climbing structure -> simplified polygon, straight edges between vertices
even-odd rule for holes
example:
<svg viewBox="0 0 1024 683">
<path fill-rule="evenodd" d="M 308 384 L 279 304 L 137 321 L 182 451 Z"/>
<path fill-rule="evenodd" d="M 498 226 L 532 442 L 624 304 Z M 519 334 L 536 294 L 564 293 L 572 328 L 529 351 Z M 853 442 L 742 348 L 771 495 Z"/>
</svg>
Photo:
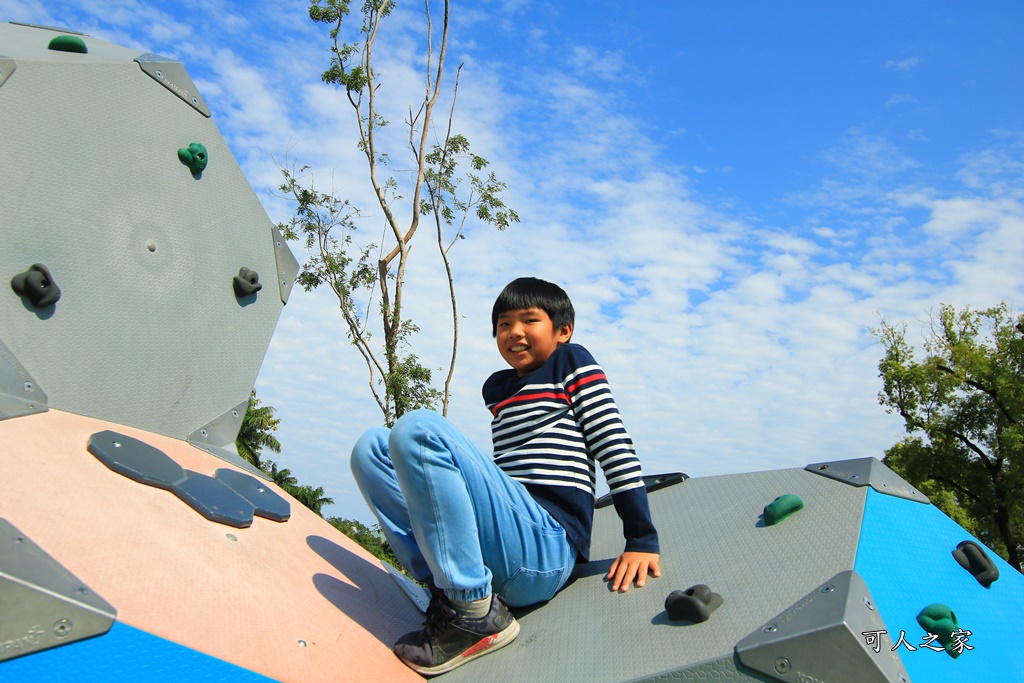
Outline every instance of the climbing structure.
<svg viewBox="0 0 1024 683">
<path fill-rule="evenodd" d="M 420 623 L 418 613 L 375 560 L 236 456 L 233 445 L 273 329 L 290 294 L 299 267 L 248 184 L 184 66 L 172 59 L 119 47 L 73 31 L 0 23 L 0 144 L 4 150 L 0 204 L 0 616 L 0 680 L 367 680 L 379 675 L 393 681 L 419 679 L 390 654 L 391 642 Z"/>
<path fill-rule="evenodd" d="M 299 267 L 250 189 L 183 64 L 64 30 L 0 23 L 0 141 L 3 151 L 0 221 L 0 368 L 0 680 L 385 681 L 420 680 L 389 651 L 396 639 L 422 623 L 423 588 L 387 572 L 369 555 L 240 460 L 232 448 L 257 372 Z M 545 606 L 516 611 L 523 632 L 512 645 L 447 675 L 453 681 L 631 681 L 929 682 L 1024 679 L 1024 661 L 1015 642 L 1015 617 L 1024 614 L 1024 579 L 876 459 L 823 456 L 804 468 L 690 479 L 680 474 L 649 477 L 650 505 L 662 542 L 662 576 L 624 594 L 611 593 L 602 578 L 623 547 L 615 511 L 599 500 L 591 556 L 561 593 Z"/>
<path fill-rule="evenodd" d="M 523 632 L 515 642 L 492 655 L 446 675 L 444 680 L 577 681 L 696 681 L 939 683 L 957 680 L 1024 681 L 1024 658 L 1015 644 L 1014 620 L 1024 609 L 1024 577 L 933 506 L 926 497 L 872 457 L 811 464 L 803 468 L 689 479 L 649 495 L 662 546 L 662 576 L 624 594 L 611 594 L 601 577 L 623 545 L 616 516 L 610 508 L 597 511 L 592 558 L 607 558 L 579 568 L 569 586 L 544 607 L 518 615 Z"/>
</svg>

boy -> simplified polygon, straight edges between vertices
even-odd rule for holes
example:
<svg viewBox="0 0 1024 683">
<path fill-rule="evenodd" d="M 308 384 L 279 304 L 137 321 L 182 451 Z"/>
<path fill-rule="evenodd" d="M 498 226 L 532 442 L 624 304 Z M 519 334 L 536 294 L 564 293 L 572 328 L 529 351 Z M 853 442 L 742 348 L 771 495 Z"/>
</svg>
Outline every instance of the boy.
<svg viewBox="0 0 1024 683">
<path fill-rule="evenodd" d="M 626 547 L 605 576 L 614 591 L 626 592 L 632 583 L 643 586 L 649 573 L 660 577 L 657 533 L 651 520 L 639 463 L 602 371 L 584 347 L 571 343 L 575 313 L 567 294 L 556 285 L 534 278 L 519 278 L 505 287 L 492 309 L 492 331 L 501 355 L 511 368 L 494 373 L 483 385 L 483 398 L 492 415 L 493 458 L 474 446 L 440 415 L 421 409 L 398 418 L 390 431 L 380 426 L 367 432 L 353 448 L 351 466 L 355 479 L 397 557 L 417 581 L 430 581 L 432 595 L 424 630 L 401 637 L 393 649 L 408 666 L 425 676 L 443 673 L 512 642 L 520 628 L 505 605 L 523 606 L 549 600 L 567 582 L 576 561 L 588 562 L 594 509 L 595 461 L 601 465 L 623 525 Z"/>
</svg>

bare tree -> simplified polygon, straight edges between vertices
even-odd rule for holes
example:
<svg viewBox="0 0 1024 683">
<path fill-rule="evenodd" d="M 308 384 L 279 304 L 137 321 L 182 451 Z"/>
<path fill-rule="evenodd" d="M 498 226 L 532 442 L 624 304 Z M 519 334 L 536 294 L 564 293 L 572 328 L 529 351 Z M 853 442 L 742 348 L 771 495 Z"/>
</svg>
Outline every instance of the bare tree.
<svg viewBox="0 0 1024 683">
<path fill-rule="evenodd" d="M 446 415 L 458 347 L 458 310 L 449 252 L 464 237 L 468 218 L 503 229 L 519 218 L 500 198 L 506 186 L 486 171 L 487 160 L 471 152 L 467 138 L 452 132 L 461 66 L 456 70 L 443 135 L 436 133 L 435 108 L 441 95 L 449 35 L 451 3 L 445 0 L 440 15 L 440 36 L 436 36 L 430 1 L 424 3 L 426 21 L 425 82 L 423 98 L 407 109 L 408 147 L 413 179 L 410 197 L 401 196 L 381 131 L 389 124 L 379 109 L 378 92 L 385 82 L 374 68 L 375 50 L 383 23 L 396 7 L 392 0 L 367 0 L 363 5 L 359 40 L 348 44 L 342 38 L 349 14 L 348 0 L 312 0 L 308 12 L 312 20 L 330 26 L 330 66 L 322 75 L 323 82 L 342 88 L 355 116 L 358 146 L 367 161 L 368 180 L 384 218 L 385 229 L 381 245 L 358 246 L 352 237 L 363 215 L 333 192 L 318 192 L 309 166 L 284 168 L 281 189 L 298 203 L 291 223 L 280 227 L 289 240 L 304 235 L 310 256 L 298 280 L 308 290 L 327 283 L 337 296 L 350 338 L 367 364 L 370 388 L 388 426 L 407 411 L 420 407 L 436 407 L 439 401 Z M 433 217 L 438 248 L 450 292 L 453 327 L 452 352 L 443 391 L 432 387 L 432 372 L 409 350 L 412 336 L 418 329 L 404 308 L 404 287 L 411 246 L 423 215 Z M 379 308 L 383 344 L 372 339 L 370 319 L 375 302 Z"/>
</svg>

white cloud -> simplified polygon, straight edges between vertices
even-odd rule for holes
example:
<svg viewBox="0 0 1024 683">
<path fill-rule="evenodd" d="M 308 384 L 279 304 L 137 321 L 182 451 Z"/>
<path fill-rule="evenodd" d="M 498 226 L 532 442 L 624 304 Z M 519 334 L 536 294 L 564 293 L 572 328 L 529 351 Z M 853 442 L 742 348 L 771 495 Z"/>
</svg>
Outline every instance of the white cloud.
<svg viewBox="0 0 1024 683">
<path fill-rule="evenodd" d="M 1023 154 L 1020 135 L 999 131 L 990 145 L 964 158 L 957 176 L 945 177 L 872 127 L 853 126 L 804 168 L 805 190 L 792 193 L 784 222 L 735 208 L 694 191 L 690 176 L 701 173 L 689 158 L 665 160 L 665 151 L 609 96 L 615 85 L 601 79 L 630 72 L 629 53 L 582 45 L 569 56 L 579 71 L 536 60 L 512 65 L 484 62 L 483 38 L 523 7 L 509 2 L 497 17 L 478 7 L 476 32 L 458 46 L 467 56 L 456 124 L 509 187 L 505 198 L 523 219 L 503 233 L 477 226 L 453 251 L 463 328 L 450 415 L 474 442 L 489 444 L 488 418 L 478 395 L 481 381 L 501 364 L 490 335 L 490 306 L 500 287 L 518 275 L 532 274 L 562 283 L 574 298 L 579 315 L 576 336 L 604 364 L 647 471 L 683 470 L 694 476 L 803 465 L 816 460 L 878 455 L 903 432 L 900 423 L 876 405 L 879 351 L 868 333 L 880 314 L 888 319 L 917 318 L 937 301 L 983 305 L 1024 296 Z M 320 190 L 334 187 L 368 212 L 359 239 L 376 241 L 381 229 L 345 96 L 318 79 L 326 61 L 324 29 L 302 21 L 300 4 L 258 3 L 279 18 L 269 27 L 233 15 L 223 40 L 200 22 L 185 25 L 142 4 L 79 3 L 81 24 L 126 42 L 180 52 L 217 113 L 214 117 L 274 220 L 287 220 L 290 205 L 269 195 L 284 156 L 313 167 Z M 381 420 L 367 389 L 367 368 L 350 343 L 331 293 L 295 290 L 281 318 L 256 384 L 262 401 L 277 408 L 285 452 L 273 458 L 305 482 L 321 485 L 338 503 L 327 512 L 369 521 L 348 474 L 347 451 L 364 428 Z M 395 35 L 380 46 L 381 106 L 390 122 L 381 139 L 394 153 L 396 178 L 408 187 L 405 157 L 407 104 L 423 95 L 416 41 L 417 12 L 403 9 L 395 15 Z M 444 279 L 438 277 L 437 258 L 425 224 L 414 245 L 406 301 L 417 325 L 416 353 L 432 369 L 446 364 L 450 336 Z M 244 50 L 247 30 L 271 33 L 258 52 Z M 911 71 L 921 63 L 916 57 L 885 63 L 890 70 Z M 532 29 L 527 51 L 552 38 L 549 30 Z M 20 13 L 53 19 L 40 4 Z M 168 26 L 187 38 L 174 48 Z M 732 159 L 715 159 L 706 166 L 717 169 Z M 925 134 L 914 128 L 907 137 L 920 142 Z M 231 10 L 221 3 L 211 17 Z"/>
<path fill-rule="evenodd" d="M 907 93 L 902 93 L 893 96 L 886 102 L 886 106 L 889 107 L 915 103 L 917 102 L 917 97 Z"/>
<path fill-rule="evenodd" d="M 889 60 L 885 62 L 885 68 L 903 72 L 908 72 L 918 67 L 922 63 L 919 57 L 909 57 L 901 60 Z"/>
</svg>

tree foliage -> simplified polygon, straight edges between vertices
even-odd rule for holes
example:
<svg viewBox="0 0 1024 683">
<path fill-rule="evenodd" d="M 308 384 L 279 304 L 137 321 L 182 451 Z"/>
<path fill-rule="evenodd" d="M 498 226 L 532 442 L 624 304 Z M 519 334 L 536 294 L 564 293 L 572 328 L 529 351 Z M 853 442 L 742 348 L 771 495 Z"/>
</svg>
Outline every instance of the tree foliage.
<svg viewBox="0 0 1024 683">
<path fill-rule="evenodd" d="M 261 459 L 261 450 L 266 447 L 275 453 L 280 453 L 282 446 L 273 434 L 280 424 L 280 418 L 274 418 L 275 409 L 271 406 L 261 406 L 254 390 L 250 394 L 249 404 L 236 440 L 236 446 L 239 453 L 243 458 L 267 474 L 271 480 L 299 502 L 317 514 L 322 516 L 322 508 L 333 503 L 332 499 L 325 496 L 323 488 L 318 486 L 301 485 L 288 468 L 280 469 L 274 461 Z"/>
<path fill-rule="evenodd" d="M 378 93 L 385 83 L 375 68 L 375 48 L 381 31 L 396 5 L 392 0 L 366 0 L 361 7 L 361 25 L 350 27 L 348 0 L 310 0 L 309 17 L 329 27 L 330 60 L 321 80 L 342 90 L 354 116 L 358 148 L 366 159 L 369 184 L 385 223 L 381 244 L 360 243 L 354 236 L 365 215 L 333 192 L 318 190 L 309 166 L 283 168 L 282 192 L 297 203 L 294 217 L 280 228 L 288 240 L 304 238 L 309 257 L 297 281 L 307 290 L 326 285 L 336 294 L 349 337 L 368 367 L 369 387 L 387 425 L 409 410 L 440 405 L 446 414 L 458 343 L 458 314 L 449 251 L 464 236 L 468 219 L 502 229 L 519 218 L 500 198 L 506 186 L 487 170 L 487 160 L 471 152 L 467 138 L 452 131 L 460 68 L 456 71 L 445 130 L 438 133 L 434 111 L 441 95 L 449 36 L 450 0 L 444 0 L 439 12 L 425 2 L 426 44 L 423 98 L 409 106 L 405 123 L 408 135 L 396 150 L 388 148 L 394 141 L 381 134 L 389 124 L 379 110 Z M 437 237 L 437 246 L 448 283 L 453 324 L 452 353 L 443 390 L 434 389 L 432 372 L 410 350 L 412 336 L 419 330 L 405 309 L 404 288 L 412 241 L 424 216 L 432 217 Z M 404 155 L 410 166 L 394 169 L 391 158 Z M 411 180 L 404 190 L 399 186 L 398 173 Z M 434 19 L 440 18 L 440 35 L 435 35 Z"/>
<path fill-rule="evenodd" d="M 281 444 L 273 435 L 281 420 L 274 417 L 274 408 L 270 406 L 261 406 L 254 389 L 250 395 L 246 412 L 243 418 L 241 427 L 236 439 L 236 448 L 241 457 L 258 468 L 262 469 L 261 456 L 262 449 L 266 448 L 276 453 L 281 453 Z"/>
<path fill-rule="evenodd" d="M 886 352 L 878 367 L 884 386 L 879 395 L 880 404 L 903 417 L 908 436 L 888 450 L 884 462 L 929 496 L 933 502 L 1017 568 L 1021 570 L 1021 541 L 1024 530 L 1024 351 L 1024 316 L 1013 316 L 1005 304 L 981 311 L 942 305 L 924 342 L 925 360 L 915 361 L 913 347 L 906 341 L 906 325 L 893 325 L 884 321 L 874 332 Z"/>
<path fill-rule="evenodd" d="M 369 528 L 356 520 L 334 517 L 326 519 L 330 524 L 350 538 L 377 558 L 385 561 L 402 572 L 407 573 L 381 532 L 379 525 Z"/>
</svg>

